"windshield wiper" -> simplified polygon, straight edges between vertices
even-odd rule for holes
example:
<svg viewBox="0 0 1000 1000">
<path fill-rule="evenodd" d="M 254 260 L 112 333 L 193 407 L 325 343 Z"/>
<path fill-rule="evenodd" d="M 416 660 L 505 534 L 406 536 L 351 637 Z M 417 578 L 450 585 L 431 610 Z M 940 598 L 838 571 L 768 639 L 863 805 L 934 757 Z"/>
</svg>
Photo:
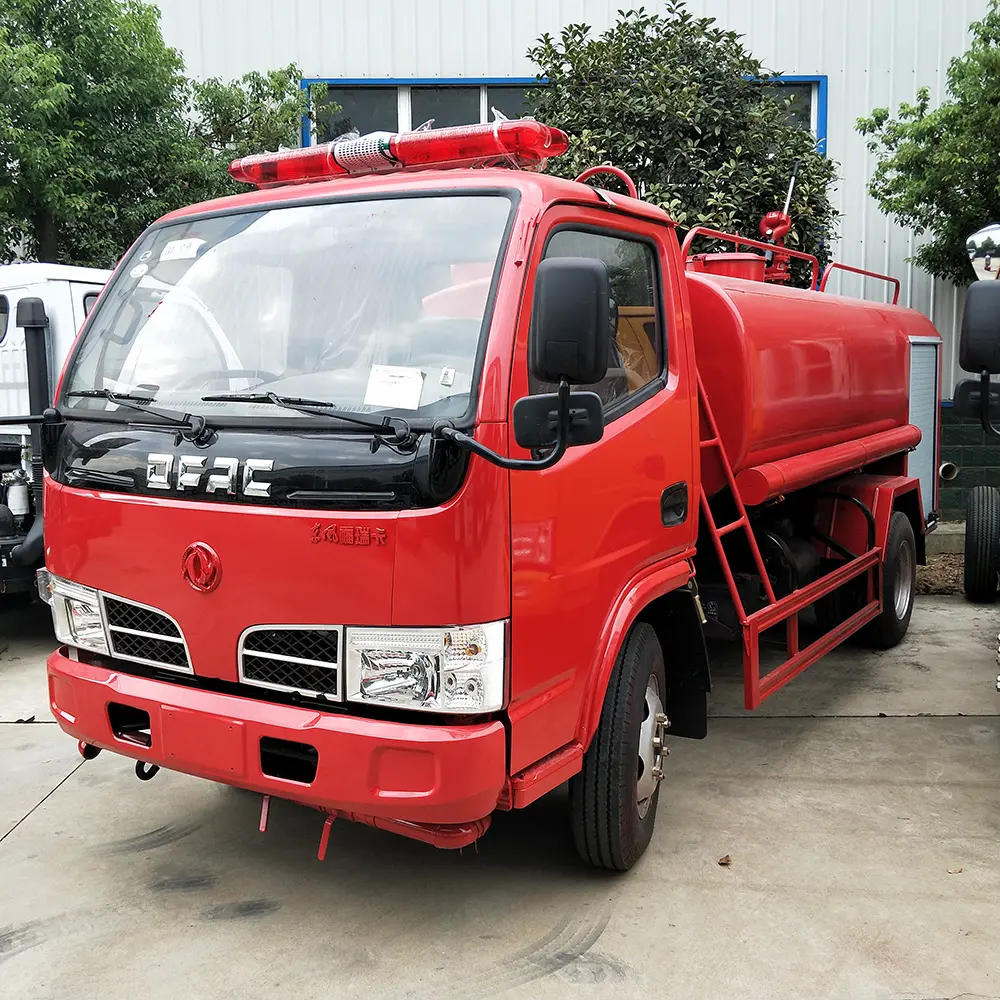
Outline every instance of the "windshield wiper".
<svg viewBox="0 0 1000 1000">
<path fill-rule="evenodd" d="M 276 406 L 314 415 L 329 416 L 367 429 L 377 436 L 383 437 L 400 446 L 405 446 L 412 443 L 414 436 L 407 421 L 401 417 L 383 417 L 381 421 L 364 418 L 337 408 L 337 404 L 327 401 L 285 396 L 270 392 L 265 393 L 224 393 L 201 396 L 202 401 L 269 402 Z"/>
<path fill-rule="evenodd" d="M 171 410 L 149 407 L 154 398 L 127 392 L 117 393 L 109 389 L 92 389 L 67 392 L 66 397 L 101 398 L 121 407 L 159 418 L 159 423 L 135 424 L 144 428 L 164 429 L 174 427 L 178 429 L 182 439 L 196 444 L 205 443 L 212 431 L 204 416 Z"/>
</svg>

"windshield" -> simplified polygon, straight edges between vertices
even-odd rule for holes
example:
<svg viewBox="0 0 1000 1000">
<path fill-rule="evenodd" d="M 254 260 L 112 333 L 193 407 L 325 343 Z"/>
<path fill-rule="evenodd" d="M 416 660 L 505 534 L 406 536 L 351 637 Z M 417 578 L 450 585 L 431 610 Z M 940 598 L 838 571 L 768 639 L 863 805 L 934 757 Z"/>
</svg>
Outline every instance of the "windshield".
<svg viewBox="0 0 1000 1000">
<path fill-rule="evenodd" d="M 206 400 L 202 397 L 224 394 L 266 394 L 320 400 L 350 412 L 399 413 L 412 417 L 460 416 L 468 411 L 493 276 L 501 259 L 512 202 L 502 193 L 397 198 L 278 208 L 183 222 L 148 231 L 101 303 L 70 370 L 61 402 L 75 409 L 116 410 L 108 399 L 72 397 L 72 393 L 108 390 L 150 399 L 151 403 L 212 417 L 259 417 L 303 420 L 302 414 L 267 401 Z M 141 414 L 122 412 L 123 419 L 142 420 Z"/>
</svg>

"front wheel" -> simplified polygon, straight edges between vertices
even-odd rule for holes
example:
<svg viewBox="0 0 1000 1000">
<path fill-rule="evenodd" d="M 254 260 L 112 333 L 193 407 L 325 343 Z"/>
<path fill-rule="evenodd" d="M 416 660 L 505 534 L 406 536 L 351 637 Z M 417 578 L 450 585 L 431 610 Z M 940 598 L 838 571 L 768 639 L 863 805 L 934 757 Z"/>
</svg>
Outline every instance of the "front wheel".
<svg viewBox="0 0 1000 1000">
<path fill-rule="evenodd" d="M 904 512 L 896 511 L 891 516 L 887 541 L 885 558 L 882 568 L 882 612 L 866 627 L 865 636 L 875 649 L 889 649 L 898 644 L 906 634 L 912 612 L 916 582 L 916 544 L 912 525 Z"/>
<path fill-rule="evenodd" d="M 644 852 L 652 836 L 665 753 L 664 739 L 668 722 L 662 706 L 666 688 L 663 652 L 653 627 L 641 622 L 632 628 L 618 657 L 608 685 L 598 729 L 584 758 L 582 771 L 570 780 L 570 806 L 574 839 L 581 858 L 596 867 L 622 871 L 630 869 Z"/>
</svg>

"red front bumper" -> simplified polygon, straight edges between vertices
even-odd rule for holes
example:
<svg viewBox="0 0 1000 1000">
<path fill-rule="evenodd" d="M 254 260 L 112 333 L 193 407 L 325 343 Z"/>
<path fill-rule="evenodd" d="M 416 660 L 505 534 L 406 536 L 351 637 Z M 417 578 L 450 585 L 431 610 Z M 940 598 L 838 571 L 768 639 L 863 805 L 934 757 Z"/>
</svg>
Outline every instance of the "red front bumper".
<svg viewBox="0 0 1000 1000">
<path fill-rule="evenodd" d="M 467 726 L 447 726 L 389 722 L 341 715 L 212 692 L 127 674 L 71 660 L 61 648 L 48 658 L 50 708 L 62 729 L 78 740 L 164 767 L 326 809 L 426 824 L 459 824 L 481 819 L 493 813 L 506 778 L 506 739 L 500 721 Z M 314 780 L 307 784 L 266 775 L 261 770 L 260 740 L 265 736 L 315 746 L 319 759 Z M 149 713 L 151 745 L 146 747 L 114 735 L 107 708 L 114 701 Z"/>
</svg>

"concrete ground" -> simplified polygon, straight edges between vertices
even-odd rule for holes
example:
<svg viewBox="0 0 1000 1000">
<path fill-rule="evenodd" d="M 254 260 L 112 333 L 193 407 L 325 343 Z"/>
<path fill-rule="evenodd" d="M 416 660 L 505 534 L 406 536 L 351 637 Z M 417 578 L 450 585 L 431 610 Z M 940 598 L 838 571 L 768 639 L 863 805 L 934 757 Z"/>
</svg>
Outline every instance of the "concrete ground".
<svg viewBox="0 0 1000 1000">
<path fill-rule="evenodd" d="M 520 813 L 500 815 L 478 848 L 451 854 L 348 823 L 335 823 L 325 864 L 314 858 L 322 820 L 311 810 L 276 803 L 267 835 L 257 834 L 258 797 L 163 771 L 149 784 L 136 781 L 130 762 L 107 753 L 87 764 L 48 717 L 42 657 L 52 642 L 44 616 L 22 611 L 0 615 L 0 996 L 6 998 L 294 998 L 607 998 L 906 1000 L 1000 996 L 1000 729 L 994 653 L 1000 608 L 975 609 L 959 598 L 920 598 L 906 642 L 879 656 L 849 646 L 814 666 L 752 716 L 741 709 L 739 665 L 733 651 L 715 660 L 714 720 L 706 742 L 674 740 L 653 843 L 636 869 L 623 877 L 591 872 L 577 863 L 568 837 L 563 791 Z"/>
</svg>

